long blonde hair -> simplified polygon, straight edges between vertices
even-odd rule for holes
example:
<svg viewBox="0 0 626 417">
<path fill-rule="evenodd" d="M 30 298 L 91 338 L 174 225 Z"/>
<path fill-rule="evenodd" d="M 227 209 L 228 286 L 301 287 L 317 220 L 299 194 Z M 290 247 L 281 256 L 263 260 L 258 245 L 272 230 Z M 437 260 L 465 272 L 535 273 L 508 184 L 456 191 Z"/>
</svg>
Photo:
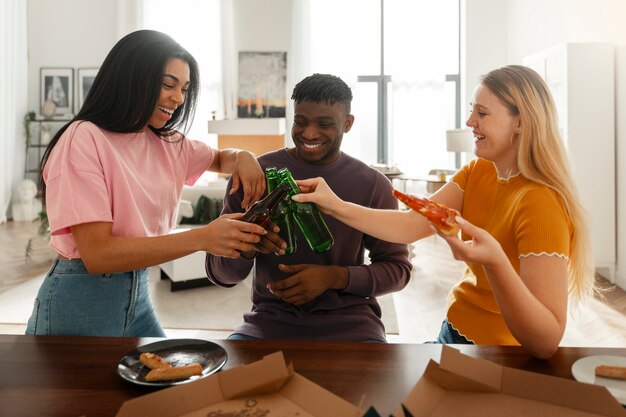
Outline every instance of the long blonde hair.
<svg viewBox="0 0 626 417">
<path fill-rule="evenodd" d="M 556 191 L 561 198 L 566 212 L 572 222 L 574 230 L 572 235 L 568 267 L 569 276 L 568 285 L 569 294 L 576 302 L 594 293 L 597 289 L 586 213 L 580 203 L 571 172 L 568 157 L 558 127 L 556 106 L 548 87 L 540 76 L 533 70 L 525 66 L 511 65 L 491 71 L 482 78 L 481 83 L 492 91 L 510 111 L 512 115 L 520 117 L 520 132 L 518 136 L 518 148 L 517 163 L 521 174 L 530 180 L 544 185 Z"/>
</svg>

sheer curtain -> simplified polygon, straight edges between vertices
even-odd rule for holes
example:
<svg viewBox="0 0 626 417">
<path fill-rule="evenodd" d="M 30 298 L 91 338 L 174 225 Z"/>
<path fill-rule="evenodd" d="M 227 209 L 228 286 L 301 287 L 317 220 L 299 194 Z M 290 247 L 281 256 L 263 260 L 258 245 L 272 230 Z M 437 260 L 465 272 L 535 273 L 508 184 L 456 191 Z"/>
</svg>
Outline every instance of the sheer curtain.
<svg viewBox="0 0 626 417">
<path fill-rule="evenodd" d="M 458 73 L 458 0 L 442 0 L 434 3 L 421 0 L 387 0 L 385 4 L 385 73 L 391 76 L 388 113 L 389 162 L 410 175 L 424 174 L 433 168 L 454 168 L 453 157 L 445 149 L 445 130 L 454 127 L 454 104 L 452 94 L 445 84 L 446 74 Z M 380 0 L 300 0 L 298 8 L 294 7 L 294 37 L 299 43 L 296 49 L 299 61 L 294 64 L 294 79 L 298 80 L 314 72 L 328 72 L 339 76 L 351 86 L 354 95 L 353 110 L 356 119 L 353 130 L 344 137 L 343 150 L 368 163 L 377 162 L 377 88 L 375 83 L 356 82 L 359 75 L 380 75 Z"/>
<path fill-rule="evenodd" d="M 21 122 L 27 111 L 27 43 L 26 20 L 26 3 L 22 0 L 2 0 L 0 4 L 0 54 L 4 62 L 0 66 L 0 224 L 7 221 L 7 211 L 10 204 L 12 185 L 24 177 L 24 135 Z"/>
</svg>

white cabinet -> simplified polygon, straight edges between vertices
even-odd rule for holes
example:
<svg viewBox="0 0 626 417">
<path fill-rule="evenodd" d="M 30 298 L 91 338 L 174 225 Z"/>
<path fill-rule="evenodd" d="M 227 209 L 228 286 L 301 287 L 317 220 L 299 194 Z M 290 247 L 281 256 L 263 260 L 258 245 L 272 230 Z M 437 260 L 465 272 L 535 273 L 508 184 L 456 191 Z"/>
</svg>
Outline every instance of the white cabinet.
<svg viewBox="0 0 626 417">
<path fill-rule="evenodd" d="M 546 81 L 554 97 L 559 115 L 559 126 L 568 151 L 574 176 L 583 205 L 590 217 L 590 225 L 596 270 L 614 283 L 616 259 L 616 182 L 615 149 L 614 46 L 607 43 L 566 43 L 524 58 L 523 63 L 537 71 Z"/>
</svg>

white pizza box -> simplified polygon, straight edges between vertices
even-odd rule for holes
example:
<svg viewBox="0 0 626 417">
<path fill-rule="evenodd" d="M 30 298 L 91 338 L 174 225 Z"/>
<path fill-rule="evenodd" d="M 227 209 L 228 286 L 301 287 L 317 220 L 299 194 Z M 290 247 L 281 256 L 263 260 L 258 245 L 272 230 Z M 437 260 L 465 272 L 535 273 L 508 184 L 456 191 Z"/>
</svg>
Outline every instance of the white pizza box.
<svg viewBox="0 0 626 417">
<path fill-rule="evenodd" d="M 205 417 L 209 415 L 276 415 L 275 411 L 280 411 L 280 415 L 296 415 L 300 417 L 357 417 L 363 414 L 362 410 L 295 372 L 291 364 L 287 365 L 282 352 L 275 352 L 256 362 L 235 367 L 189 383 L 168 388 L 126 401 L 121 406 L 116 416 L 123 417 L 149 416 L 154 417 Z"/>
</svg>

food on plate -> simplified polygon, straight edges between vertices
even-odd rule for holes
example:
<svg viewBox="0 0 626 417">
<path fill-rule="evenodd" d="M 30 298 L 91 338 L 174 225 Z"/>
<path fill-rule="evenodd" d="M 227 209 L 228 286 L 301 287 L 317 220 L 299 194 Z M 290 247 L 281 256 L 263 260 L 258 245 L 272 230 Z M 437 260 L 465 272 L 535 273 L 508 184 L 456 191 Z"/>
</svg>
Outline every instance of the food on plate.
<svg viewBox="0 0 626 417">
<path fill-rule="evenodd" d="M 145 366 L 151 369 L 146 376 L 146 381 L 164 381 L 184 379 L 194 375 L 201 375 L 203 370 L 201 365 L 197 363 L 193 363 L 189 365 L 181 366 L 174 366 L 158 355 L 150 352 L 145 352 L 140 355 L 139 361 Z"/>
<path fill-rule="evenodd" d="M 395 197 L 407 206 L 425 217 L 441 232 L 447 235 L 452 235 L 457 234 L 460 229 L 458 224 L 455 219 L 460 213 L 456 210 L 430 200 L 425 198 L 420 198 L 406 194 L 394 189 L 393 194 Z"/>
<path fill-rule="evenodd" d="M 597 365 L 595 369 L 595 375 L 598 376 L 609 378 L 626 380 L 626 366 Z"/>
<path fill-rule="evenodd" d="M 152 369 L 146 376 L 145 380 L 149 382 L 160 381 L 165 381 L 185 379 L 195 375 L 202 375 L 202 366 L 198 363 L 194 363 L 189 365 L 177 367 Z"/>
<path fill-rule="evenodd" d="M 151 369 L 168 368 L 172 368 L 172 364 L 166 361 L 160 356 L 149 352 L 145 352 L 141 354 L 139 359 L 141 363 Z"/>
</svg>

